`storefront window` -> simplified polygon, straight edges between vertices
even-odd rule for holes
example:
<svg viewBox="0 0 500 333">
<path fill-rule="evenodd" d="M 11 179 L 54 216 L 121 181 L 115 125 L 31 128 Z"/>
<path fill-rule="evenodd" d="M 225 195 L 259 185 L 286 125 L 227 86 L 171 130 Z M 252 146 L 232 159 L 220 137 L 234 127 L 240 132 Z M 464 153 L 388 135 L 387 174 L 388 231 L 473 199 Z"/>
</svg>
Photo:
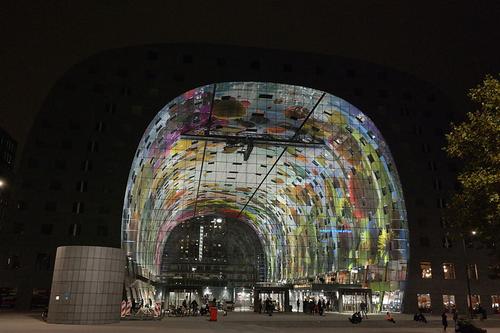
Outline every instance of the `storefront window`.
<svg viewBox="0 0 500 333">
<path fill-rule="evenodd" d="M 453 295 L 443 295 L 443 307 L 449 311 L 455 308 L 456 303 L 455 302 L 455 296 Z"/>
<path fill-rule="evenodd" d="M 444 279 L 455 279 L 455 269 L 454 264 L 450 263 L 443 263 L 443 269 Z"/>
<path fill-rule="evenodd" d="M 417 297 L 418 309 L 423 312 L 431 312 L 431 299 L 430 294 L 417 294 Z"/>
<path fill-rule="evenodd" d="M 491 300 L 492 308 L 494 313 L 500 313 L 500 295 L 493 295 L 491 296 Z"/>
<path fill-rule="evenodd" d="M 420 262 L 421 275 L 423 279 L 428 279 L 432 278 L 432 272 L 431 263 L 429 262 Z"/>
</svg>

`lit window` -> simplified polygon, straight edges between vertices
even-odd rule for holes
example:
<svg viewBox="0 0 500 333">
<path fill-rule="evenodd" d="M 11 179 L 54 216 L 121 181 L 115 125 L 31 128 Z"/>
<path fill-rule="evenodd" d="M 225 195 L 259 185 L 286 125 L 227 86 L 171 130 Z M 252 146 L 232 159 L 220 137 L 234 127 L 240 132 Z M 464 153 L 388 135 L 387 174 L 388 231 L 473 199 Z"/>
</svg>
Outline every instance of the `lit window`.
<svg viewBox="0 0 500 333">
<path fill-rule="evenodd" d="M 433 278 L 432 277 L 432 270 L 431 263 L 429 262 L 420 262 L 420 265 L 422 278 L 427 279 Z"/>
<path fill-rule="evenodd" d="M 444 309 L 450 310 L 454 308 L 455 308 L 456 305 L 455 300 L 455 296 L 453 295 L 443 295 L 443 305 Z"/>
<path fill-rule="evenodd" d="M 472 307 L 473 309 L 477 309 L 479 306 L 481 302 L 480 299 L 480 295 L 476 295 L 472 294 L 474 295 L 470 295 L 470 300 L 468 296 L 467 299 L 467 303 L 470 308 L 472 302 Z"/>
<path fill-rule="evenodd" d="M 430 294 L 426 293 L 428 294 L 417 294 L 418 309 L 423 312 L 431 312 L 431 301 Z"/>
<path fill-rule="evenodd" d="M 443 263 L 443 269 L 444 279 L 455 279 L 455 269 L 454 264 L 450 263 Z"/>
<path fill-rule="evenodd" d="M 492 308 L 494 313 L 500 313 L 500 295 L 491 295 L 491 300 Z"/>
</svg>

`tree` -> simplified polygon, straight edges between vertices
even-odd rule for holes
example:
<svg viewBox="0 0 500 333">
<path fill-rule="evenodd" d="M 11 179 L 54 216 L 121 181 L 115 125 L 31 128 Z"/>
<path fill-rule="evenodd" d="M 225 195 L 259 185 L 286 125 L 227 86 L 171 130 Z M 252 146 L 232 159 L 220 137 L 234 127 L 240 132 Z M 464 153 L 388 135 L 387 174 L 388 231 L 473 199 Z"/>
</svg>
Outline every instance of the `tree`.
<svg viewBox="0 0 500 333">
<path fill-rule="evenodd" d="M 461 234 L 466 235 L 474 231 L 479 239 L 489 244 L 495 244 L 500 251 L 500 197 L 499 192 L 500 186 L 500 80 L 488 74 L 481 84 L 470 90 L 468 94 L 472 101 L 478 104 L 478 110 L 467 113 L 467 119 L 458 125 L 451 123 L 451 132 L 446 135 L 447 144 L 444 149 L 450 158 L 458 159 L 461 163 L 462 167 L 458 175 L 459 190 L 454 194 L 448 207 L 448 215 L 451 225 L 457 229 Z"/>
</svg>

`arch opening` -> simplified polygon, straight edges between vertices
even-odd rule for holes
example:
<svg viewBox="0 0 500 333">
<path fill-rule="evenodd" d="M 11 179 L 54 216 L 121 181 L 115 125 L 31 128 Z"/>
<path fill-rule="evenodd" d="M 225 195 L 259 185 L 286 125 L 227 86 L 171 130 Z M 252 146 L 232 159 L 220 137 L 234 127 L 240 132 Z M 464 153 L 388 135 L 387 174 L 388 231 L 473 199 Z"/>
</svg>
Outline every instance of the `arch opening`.
<svg viewBox="0 0 500 333">
<path fill-rule="evenodd" d="M 122 230 L 122 244 L 130 258 L 138 264 L 140 274 L 154 281 L 169 272 L 161 267 L 169 237 L 174 238 L 179 225 L 193 226 L 207 217 L 243 223 L 252 229 L 262 245 L 265 268 L 264 279 L 269 282 L 294 283 L 316 280 L 341 284 L 357 284 L 384 291 L 402 290 L 406 275 L 408 255 L 408 230 L 402 189 L 393 159 L 381 134 L 368 116 L 343 99 L 315 89 L 274 83 L 244 82 L 226 82 L 203 86 L 186 92 L 166 105 L 151 122 L 142 138 L 133 161 L 125 196 Z"/>
</svg>

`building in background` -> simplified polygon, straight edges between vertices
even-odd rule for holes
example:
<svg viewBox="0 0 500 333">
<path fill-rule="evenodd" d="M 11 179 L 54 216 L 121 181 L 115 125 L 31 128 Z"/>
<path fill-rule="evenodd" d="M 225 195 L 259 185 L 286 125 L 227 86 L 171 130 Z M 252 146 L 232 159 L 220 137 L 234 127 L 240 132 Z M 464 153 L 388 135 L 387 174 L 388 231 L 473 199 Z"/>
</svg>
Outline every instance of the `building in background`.
<svg viewBox="0 0 500 333">
<path fill-rule="evenodd" d="M 13 181 L 13 177 L 15 158 L 16 151 L 17 145 L 16 141 L 4 130 L 0 128 L 0 231 L 4 222 L 6 209 L 8 204 L 8 198 L 9 194 Z"/>
<path fill-rule="evenodd" d="M 144 143 L 141 138 L 160 110 L 177 96 L 208 83 L 240 81 L 275 82 L 306 87 L 330 93 L 349 102 L 373 121 L 390 149 L 398 171 L 406 206 L 409 235 L 409 257 L 406 282 L 402 280 L 404 295 L 397 295 L 383 284 L 372 288 L 380 293 L 371 295 L 373 303 L 382 304 L 388 309 L 401 309 L 405 312 L 414 312 L 417 308 L 437 312 L 454 305 L 463 313 L 467 307 L 466 264 L 470 266 L 471 299 L 492 311 L 498 303 L 500 270 L 496 259 L 488 255 L 490 249 L 471 240 L 465 250 L 455 238 L 443 214 L 448 194 L 454 187 L 455 168 L 441 149 L 449 122 L 457 119 L 457 112 L 451 107 L 446 95 L 433 85 L 386 66 L 336 56 L 229 46 L 161 44 L 132 47 L 101 52 L 73 66 L 52 88 L 34 123 L 22 154 L 6 227 L 9 232 L 0 234 L 1 260 L 0 288 L 7 291 L 18 309 L 41 306 L 50 287 L 56 248 L 62 245 L 81 245 L 119 247 L 122 239 L 121 227 L 127 183 L 138 145 Z M 250 279 L 254 276 L 269 276 L 268 266 L 261 268 L 260 264 L 241 269 L 240 280 Z M 176 234 L 177 246 L 188 245 L 192 260 L 200 256 L 199 245 Z M 182 275 L 190 273 L 173 257 L 162 266 Z M 207 268 L 214 276 L 218 271 L 230 276 L 229 271 L 211 265 Z M 310 257 L 301 267 L 313 271 L 315 266 Z M 186 227 L 194 236 L 200 229 Z M 144 269 L 130 264 L 136 274 Z M 399 243 L 395 240 L 388 245 L 396 249 Z M 281 261 L 274 266 L 286 268 L 285 262 Z M 200 253 L 209 258 L 215 251 Z M 246 126 L 246 122 L 239 121 L 238 126 Z M 225 130 L 238 129 L 229 125 Z M 370 276 L 359 276 L 364 281 Z M 356 259 L 358 253 L 349 253 Z M 203 223 L 210 227 L 210 220 Z"/>
</svg>

